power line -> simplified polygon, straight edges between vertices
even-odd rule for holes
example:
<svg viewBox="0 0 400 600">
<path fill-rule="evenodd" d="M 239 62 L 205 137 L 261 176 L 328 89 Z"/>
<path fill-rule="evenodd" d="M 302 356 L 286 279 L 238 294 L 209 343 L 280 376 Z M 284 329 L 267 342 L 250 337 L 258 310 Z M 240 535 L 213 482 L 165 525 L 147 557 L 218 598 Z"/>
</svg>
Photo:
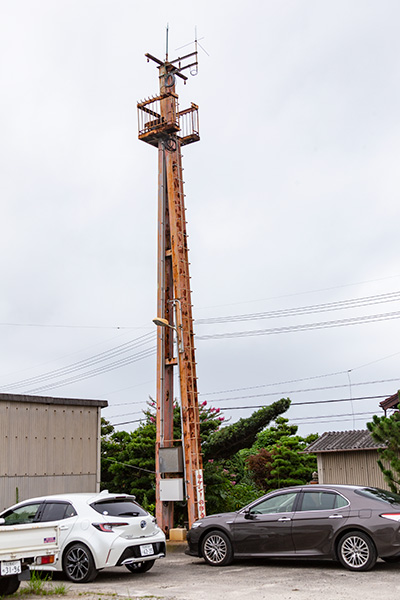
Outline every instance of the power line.
<svg viewBox="0 0 400 600">
<path fill-rule="evenodd" d="M 400 291 L 395 291 L 382 294 L 320 304 L 270 311 L 244 314 L 196 319 L 196 325 L 216 324 L 254 320 L 276 318 L 341 310 L 345 310 L 351 308 L 357 308 L 390 302 L 400 301 Z M 37 323 L 19 323 L 1 322 L 0 326 L 55 329 L 59 328 L 66 329 L 86 329 L 109 330 L 129 330 L 146 329 L 148 326 L 138 326 L 116 325 L 105 326 L 95 325 L 80 325 Z M 258 300 L 256 302 L 295 296 L 311 293 L 318 291 L 325 291 L 338 288 L 337 287 L 320 290 L 315 290 L 312 292 L 303 292 Z M 255 301 L 247 301 L 243 303 L 249 303 Z M 347 286 L 337 286 L 340 287 L 349 287 Z M 201 306 L 199 309 L 206 308 Z"/>
<path fill-rule="evenodd" d="M 78 325 L 49 324 L 31 323 L 9 323 L 1 322 L 0 325 L 2 327 L 15 327 L 38 328 L 42 328 L 55 329 L 59 328 L 66 329 L 85 329 L 108 330 L 128 330 L 145 329 L 148 327 L 140 326 L 116 326 Z"/>
<path fill-rule="evenodd" d="M 196 320 L 196 325 L 217 324 L 238 322 L 254 320 L 278 318 L 311 314 L 364 307 L 389 302 L 400 301 L 400 291 L 372 296 L 369 296 L 360 298 L 301 307 L 254 313 L 238 315 L 224 316 L 201 319 Z"/>
<path fill-rule="evenodd" d="M 116 464 L 127 467 L 137 470 L 146 472 L 151 473 L 155 473 L 155 471 L 139 467 L 129 464 L 121 462 L 111 458 L 103 457 L 102 458 L 103 460 L 107 460 Z"/>
<path fill-rule="evenodd" d="M 283 397 L 290 394 L 299 393 L 304 393 L 324 391 L 329 390 L 343 388 L 347 388 L 349 384 L 338 384 L 340 385 L 328 386 L 322 386 L 314 388 L 308 388 L 282 391 L 278 392 L 271 392 L 260 394 L 254 394 L 243 396 L 238 396 L 230 398 L 217 399 L 213 400 L 214 404 L 216 402 L 232 401 L 253 398 L 259 398 L 273 396 L 279 396 Z M 394 379 L 375 380 L 375 381 L 352 383 L 353 387 L 356 386 L 372 385 L 380 383 L 386 383 L 395 381 L 399 381 L 399 378 L 392 378 Z"/>
<path fill-rule="evenodd" d="M 299 421 L 303 422 L 307 422 L 316 418 L 319 419 L 333 419 L 339 417 L 353 417 L 353 413 L 339 413 L 341 414 L 322 415 L 319 417 L 312 416 L 304 417 L 296 417 L 295 422 L 296 420 L 296 424 Z M 354 413 L 354 416 L 372 416 L 376 413 L 369 411 L 368 412 L 364 412 Z"/>
<path fill-rule="evenodd" d="M 130 341 L 112 348 L 103 352 L 64 367 L 36 376 L 0 386 L 1 390 L 13 389 L 22 387 L 26 388 L 32 386 L 43 384 L 52 380 L 69 375 L 78 374 L 66 379 L 50 384 L 40 386 L 26 393 L 35 393 L 44 390 L 63 386 L 67 383 L 74 383 L 90 377 L 122 367 L 152 355 L 156 352 L 154 347 L 145 349 L 140 352 L 110 363 L 109 361 L 135 349 L 142 347 L 154 342 L 156 334 L 152 332 Z M 102 363 L 108 363 L 84 373 L 76 374 Z"/>
<path fill-rule="evenodd" d="M 338 327 L 391 320 L 400 318 L 400 311 L 395 312 L 371 315 L 346 319 L 305 324 L 275 328 L 224 333 L 196 336 L 196 339 L 202 341 L 220 339 L 230 339 L 235 338 L 267 335 L 298 332 L 302 331 L 317 330 Z"/>
<path fill-rule="evenodd" d="M 201 397 L 205 396 L 221 394 L 222 393 L 229 393 L 248 390 L 255 389 L 260 389 L 266 387 L 274 387 L 278 385 L 283 385 L 322 378 L 334 376 L 344 374 L 348 371 L 339 371 L 332 373 L 307 377 L 303 378 L 294 379 L 281 382 L 262 384 L 255 386 L 249 386 L 211 392 L 201 393 Z"/>
<path fill-rule="evenodd" d="M 357 420 L 355 421 L 365 420 L 365 416 L 363 417 L 359 416 L 353 420 L 353 415 L 349 413 L 345 415 L 338 415 L 340 418 L 335 419 L 334 416 L 327 418 L 325 416 L 317 417 L 313 420 L 303 424 L 308 425 L 327 423 L 332 424 L 330 423 Z M 369 415 L 370 419 L 374 413 L 365 413 L 365 415 Z M 359 413 L 357 414 L 361 415 L 364 413 Z M 349 417 L 347 419 L 342 417 Z"/>
<path fill-rule="evenodd" d="M 113 424 L 111 423 L 113 426 L 114 427 L 120 426 L 128 424 L 138 423 L 142 422 L 144 418 L 140 419 L 132 420 L 120 423 Z"/>
<path fill-rule="evenodd" d="M 291 402 L 290 407 L 294 406 L 315 405 L 313 406 L 323 405 L 331 403 L 337 403 L 353 401 L 369 400 L 372 399 L 387 398 L 387 395 L 380 395 L 376 396 L 372 396 L 353 398 L 330 399 L 326 400 L 307 401 L 301 402 Z M 247 409 L 258 409 L 263 408 L 267 405 L 263 404 L 259 405 L 252 405 L 229 407 L 220 407 L 220 411 L 240 410 Z"/>
<path fill-rule="evenodd" d="M 118 361 L 94 370 L 88 372 L 81 375 L 68 378 L 53 384 L 48 384 L 41 387 L 29 390 L 25 393 L 29 394 L 33 394 L 45 391 L 49 389 L 53 389 L 65 386 L 111 371 L 134 363 L 154 355 L 155 353 L 155 348 L 152 348 Z"/>
<path fill-rule="evenodd" d="M 292 421 L 295 425 L 297 421 L 304 421 L 304 424 L 313 424 L 329 422 L 336 422 L 331 420 L 336 419 L 337 422 L 344 420 L 351 420 L 349 419 L 343 419 L 343 417 L 348 417 L 353 418 L 353 413 L 343 413 L 341 414 L 325 415 L 305 417 L 300 417 L 292 419 Z M 115 427 L 125 425 L 138 423 L 143 422 L 144 418 L 141 419 L 131 420 L 120 423 L 111 424 Z M 355 413 L 354 416 L 358 416 L 357 420 L 361 420 L 359 416 L 363 415 L 373 416 L 376 413 L 372 412 L 366 412 L 364 413 Z M 308 419 L 313 419 L 309 421 Z"/>
<path fill-rule="evenodd" d="M 368 396 L 353 398 L 345 398 L 298 402 L 291 402 L 290 408 L 294 406 L 299 406 L 310 405 L 319 406 L 332 403 L 338 403 L 354 401 L 374 400 L 389 397 L 386 395 L 377 395 L 375 396 Z M 260 404 L 258 405 L 247 405 L 220 407 L 220 411 L 229 411 L 265 408 L 266 404 Z M 107 420 L 114 418 L 117 418 L 125 416 L 134 416 L 141 413 L 132 412 L 112 417 L 108 417 Z M 315 418 L 314 414 L 312 417 L 296 417 L 296 420 L 301 420 L 311 418 Z M 138 421 L 129 421 L 125 423 L 136 422 Z M 125 424 L 122 423 L 118 425 Z"/>
<path fill-rule="evenodd" d="M 200 307 L 200 310 L 219 308 L 226 306 L 233 306 L 245 304 L 249 304 L 257 302 L 263 302 L 273 300 L 278 300 L 283 298 L 287 298 L 306 295 L 322 292 L 330 291 L 343 288 L 352 287 L 369 283 L 373 283 L 381 281 L 385 281 L 389 279 L 396 279 L 400 277 L 400 275 L 395 275 L 388 277 L 341 285 L 324 288 L 315 289 L 302 292 L 296 292 L 288 294 L 283 294 L 275 296 L 271 296 L 266 298 L 236 302 L 210 306 Z"/>
</svg>

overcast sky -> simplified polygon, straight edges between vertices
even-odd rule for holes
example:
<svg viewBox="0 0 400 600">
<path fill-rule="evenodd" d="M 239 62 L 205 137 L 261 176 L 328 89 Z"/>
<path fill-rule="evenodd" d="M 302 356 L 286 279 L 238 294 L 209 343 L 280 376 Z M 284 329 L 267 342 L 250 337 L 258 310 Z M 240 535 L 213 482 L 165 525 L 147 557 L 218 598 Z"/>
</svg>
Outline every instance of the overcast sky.
<svg viewBox="0 0 400 600">
<path fill-rule="evenodd" d="M 158 70 L 144 55 L 147 51 L 163 60 L 168 23 L 170 59 L 189 51 L 196 31 L 205 52 L 199 50 L 199 75 L 178 86 L 181 110 L 194 102 L 200 106 L 200 142 L 184 148 L 185 183 L 200 398 L 222 409 L 233 422 L 256 408 L 288 395 L 294 403 L 286 415 L 305 433 L 364 428 L 372 413 L 381 413 L 379 402 L 399 389 L 400 245 L 399 229 L 400 97 L 400 4 L 395 0 L 250 0 L 246 2 L 169 0 L 141 3 L 130 0 L 0 0 L 0 181 L 1 203 L 0 392 L 109 400 L 103 415 L 119 428 L 134 429 L 149 396 L 155 397 L 155 352 L 157 212 L 157 150 L 137 139 L 137 102 L 158 93 Z M 228 322 L 200 322 L 222 317 Z"/>
</svg>

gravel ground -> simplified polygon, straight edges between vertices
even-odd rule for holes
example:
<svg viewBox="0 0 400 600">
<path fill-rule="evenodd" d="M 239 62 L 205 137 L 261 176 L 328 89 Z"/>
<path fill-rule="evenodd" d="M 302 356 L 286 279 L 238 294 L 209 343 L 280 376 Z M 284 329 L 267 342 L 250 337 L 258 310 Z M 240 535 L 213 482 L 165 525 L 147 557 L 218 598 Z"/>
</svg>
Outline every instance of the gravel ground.
<svg viewBox="0 0 400 600">
<path fill-rule="evenodd" d="M 81 585 L 68 583 L 58 575 L 50 586 L 65 584 L 67 594 L 59 597 L 68 600 L 170 600 L 350 600 L 387 600 L 400 597 L 400 565 L 389 564 L 379 561 L 372 571 L 364 573 L 355 573 L 347 571 L 335 562 L 329 561 L 282 561 L 253 560 L 236 562 L 225 568 L 215 568 L 207 566 L 203 560 L 184 555 L 185 544 L 168 544 L 167 557 L 158 561 L 148 573 L 132 575 L 124 568 L 107 569 L 99 573 L 94 582 Z M 25 600 L 34 600 L 34 596 L 24 595 Z"/>
</svg>

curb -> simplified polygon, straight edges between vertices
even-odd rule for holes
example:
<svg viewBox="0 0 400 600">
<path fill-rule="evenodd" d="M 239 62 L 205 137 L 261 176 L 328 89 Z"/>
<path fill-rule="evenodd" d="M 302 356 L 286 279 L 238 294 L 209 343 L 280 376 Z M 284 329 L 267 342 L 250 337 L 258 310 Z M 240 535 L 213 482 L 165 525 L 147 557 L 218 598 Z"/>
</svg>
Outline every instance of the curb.
<svg viewBox="0 0 400 600">
<path fill-rule="evenodd" d="M 173 541 L 167 540 L 166 546 L 167 550 L 167 554 L 170 553 L 184 553 L 187 547 L 187 542 L 185 541 Z"/>
</svg>

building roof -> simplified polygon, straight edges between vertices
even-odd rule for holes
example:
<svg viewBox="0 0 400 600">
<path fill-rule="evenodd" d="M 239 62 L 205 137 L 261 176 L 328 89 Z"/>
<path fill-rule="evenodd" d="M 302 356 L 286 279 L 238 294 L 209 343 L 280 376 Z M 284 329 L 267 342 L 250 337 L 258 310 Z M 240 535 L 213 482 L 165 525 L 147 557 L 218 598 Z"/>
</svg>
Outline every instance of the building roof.
<svg viewBox="0 0 400 600">
<path fill-rule="evenodd" d="M 392 408 L 397 408 L 400 402 L 400 391 L 398 391 L 398 392 L 382 401 L 379 405 L 385 411 Z"/>
<path fill-rule="evenodd" d="M 309 453 L 341 452 L 346 451 L 369 450 L 374 450 L 385 447 L 385 445 L 374 441 L 369 431 L 367 430 L 350 430 L 352 431 L 336 432 L 326 432 L 306 448 L 304 452 Z"/>
<path fill-rule="evenodd" d="M 108 406 L 108 402 L 104 400 L 77 399 L 71 398 L 58 398 L 42 396 L 10 394 L 0 393 L 0 402 L 16 402 L 33 403 L 54 405 L 56 404 L 67 405 L 88 406 L 104 408 Z"/>
</svg>

